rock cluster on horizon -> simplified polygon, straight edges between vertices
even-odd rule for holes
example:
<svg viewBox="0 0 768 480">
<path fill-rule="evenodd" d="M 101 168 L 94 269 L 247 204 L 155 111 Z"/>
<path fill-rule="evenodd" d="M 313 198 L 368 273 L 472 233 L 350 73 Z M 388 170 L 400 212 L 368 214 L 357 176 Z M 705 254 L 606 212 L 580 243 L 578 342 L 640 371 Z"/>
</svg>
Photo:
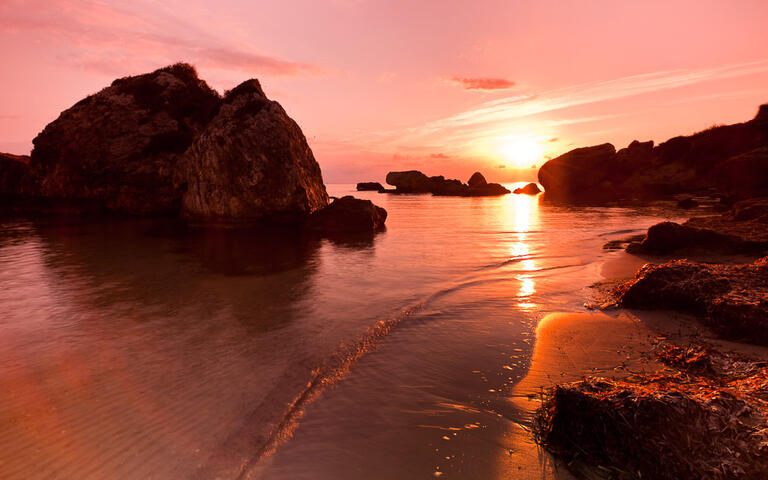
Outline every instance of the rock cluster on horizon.
<svg viewBox="0 0 768 480">
<path fill-rule="evenodd" d="M 768 194 L 768 105 L 762 105 L 753 119 L 744 123 L 714 127 L 692 135 L 675 137 L 654 147 L 653 142 L 632 142 L 629 146 L 617 151 L 610 143 L 575 149 L 545 163 L 540 169 L 538 175 L 539 183 L 544 187 L 546 199 L 557 201 L 607 201 L 631 199 L 655 199 L 683 193 L 715 193 L 726 197 L 740 199 Z"/>
<path fill-rule="evenodd" d="M 268 99 L 255 79 L 245 81 L 222 97 L 198 77 L 194 67 L 180 63 L 145 74 L 118 79 L 102 90 L 85 98 L 63 112 L 34 139 L 31 157 L 0 155 L 0 195 L 5 206 L 40 211 L 100 211 L 136 215 L 180 216 L 197 223 L 239 225 L 267 223 L 298 224 L 329 204 L 320 168 L 300 128 L 277 102 Z M 363 215 L 371 209 L 355 203 Z M 369 223 L 377 224 L 378 216 Z"/>
<path fill-rule="evenodd" d="M 517 188 L 512 192 L 516 194 L 535 195 L 540 194 L 541 190 L 536 183 L 529 183 L 523 187 Z"/>
<path fill-rule="evenodd" d="M 387 192 L 401 194 L 409 194 L 430 193 L 437 196 L 496 196 L 511 193 L 508 189 L 497 183 L 488 183 L 480 172 L 475 172 L 466 184 L 454 179 L 447 179 L 443 176 L 435 176 L 429 177 L 416 169 L 409 171 L 397 171 L 389 172 L 386 177 L 386 182 L 396 188 L 392 191 L 384 190 Z"/>
</svg>

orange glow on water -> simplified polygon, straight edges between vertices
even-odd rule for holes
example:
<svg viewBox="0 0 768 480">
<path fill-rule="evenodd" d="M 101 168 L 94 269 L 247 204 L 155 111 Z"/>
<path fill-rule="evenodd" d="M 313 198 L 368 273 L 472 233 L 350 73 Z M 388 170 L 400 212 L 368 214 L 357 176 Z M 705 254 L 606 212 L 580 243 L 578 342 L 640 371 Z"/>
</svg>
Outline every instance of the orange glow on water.
<svg viewBox="0 0 768 480">
<path fill-rule="evenodd" d="M 530 244 L 530 237 L 538 224 L 538 197 L 526 195 L 511 195 L 505 198 L 506 204 L 506 218 L 509 223 L 511 234 L 515 236 L 514 240 L 509 245 L 509 260 L 518 260 L 515 264 L 516 270 L 524 272 L 515 276 L 519 283 L 519 287 L 516 295 L 521 298 L 518 307 L 526 309 L 536 307 L 535 303 L 530 302 L 530 298 L 536 291 L 536 283 L 532 273 L 538 270 L 537 261 L 532 257 L 533 253 Z"/>
</svg>

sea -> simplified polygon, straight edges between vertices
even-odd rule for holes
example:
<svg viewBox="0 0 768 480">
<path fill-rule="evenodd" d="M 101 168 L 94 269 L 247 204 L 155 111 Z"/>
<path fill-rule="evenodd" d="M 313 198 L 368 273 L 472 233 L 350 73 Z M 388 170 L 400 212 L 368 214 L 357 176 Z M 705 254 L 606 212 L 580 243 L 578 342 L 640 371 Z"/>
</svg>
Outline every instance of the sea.
<svg viewBox="0 0 768 480">
<path fill-rule="evenodd" d="M 679 219 L 680 212 L 663 205 L 574 206 L 549 204 L 540 197 L 522 195 L 470 198 L 354 192 L 354 185 L 328 185 L 329 195 L 367 198 L 388 211 L 386 230 L 372 235 L 331 238 L 310 237 L 298 232 L 188 228 L 166 219 L 114 219 L 97 221 L 50 217 L 0 217 L 0 479 L 291 479 L 566 478 L 561 466 L 522 432 L 530 432 L 531 413 L 510 401 L 510 394 L 529 369 L 539 320 L 553 312 L 583 312 L 594 284 L 610 278 L 604 265 L 627 253 L 602 248 L 607 241 L 640 233 L 658 221 Z"/>
</svg>

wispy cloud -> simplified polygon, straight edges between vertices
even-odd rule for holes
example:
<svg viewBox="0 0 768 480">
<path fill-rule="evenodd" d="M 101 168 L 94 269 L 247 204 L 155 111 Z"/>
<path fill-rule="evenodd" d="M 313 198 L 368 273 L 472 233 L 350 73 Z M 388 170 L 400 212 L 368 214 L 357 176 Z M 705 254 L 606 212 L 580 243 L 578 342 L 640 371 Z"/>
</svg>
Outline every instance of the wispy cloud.
<svg viewBox="0 0 768 480">
<path fill-rule="evenodd" d="M 8 33 L 33 33 L 36 38 L 67 50 L 66 60 L 82 67 L 110 74 L 123 73 L 128 68 L 143 68 L 181 60 L 191 62 L 203 67 L 248 72 L 252 74 L 291 75 L 321 71 L 318 66 L 272 56 L 258 50 L 255 46 L 216 36 L 203 26 L 187 23 L 153 5 L 139 0 L 119 6 L 91 0 L 4 0 L 0 5 L 0 29 Z"/>
<path fill-rule="evenodd" d="M 477 78 L 453 77 L 449 81 L 460 85 L 467 90 L 504 90 L 512 88 L 515 84 L 513 81 L 501 78 Z"/>
<path fill-rule="evenodd" d="M 450 154 L 467 152 L 471 145 L 508 134 L 511 128 L 522 123 L 546 128 L 579 123 L 603 122 L 628 113 L 594 116 L 567 116 L 553 113 L 568 108 L 614 100 L 712 81 L 768 72 L 768 60 L 702 69 L 668 70 L 624 77 L 610 80 L 586 83 L 540 92 L 521 93 L 481 103 L 477 106 L 443 118 L 436 119 L 427 123 L 397 130 L 375 132 L 347 140 L 380 151 L 407 145 L 429 144 Z M 550 118 L 532 117 L 552 112 Z M 604 133 L 610 130 L 599 130 Z"/>
</svg>

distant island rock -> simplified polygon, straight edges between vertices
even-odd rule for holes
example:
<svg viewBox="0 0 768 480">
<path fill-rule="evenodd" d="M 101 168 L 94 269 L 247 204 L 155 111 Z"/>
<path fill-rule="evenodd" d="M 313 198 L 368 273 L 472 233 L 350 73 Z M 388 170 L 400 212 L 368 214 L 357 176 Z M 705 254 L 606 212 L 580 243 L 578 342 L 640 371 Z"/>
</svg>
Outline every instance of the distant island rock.
<svg viewBox="0 0 768 480">
<path fill-rule="evenodd" d="M 540 194 L 541 190 L 536 183 L 529 183 L 523 187 L 517 188 L 512 192 L 516 194 L 535 195 Z"/>
<path fill-rule="evenodd" d="M 655 146 L 652 141 L 646 142 L 633 141 L 628 147 L 617 151 L 610 143 L 575 149 L 545 163 L 538 172 L 539 183 L 544 187 L 546 199 L 557 201 L 610 201 L 630 199 L 646 200 L 670 197 L 675 194 L 714 193 L 738 200 L 768 194 L 768 105 L 761 105 L 753 120 L 733 125 L 717 126 L 689 136 L 679 136 Z"/>
<path fill-rule="evenodd" d="M 430 177 L 417 170 L 389 172 L 386 177 L 386 182 L 396 188 L 390 193 L 403 194 L 409 194 L 430 193 L 437 196 L 496 196 L 511 193 L 508 189 L 497 183 L 487 183 L 483 175 L 479 171 L 473 174 L 467 184 L 455 179 L 447 179 L 443 176 L 434 176 Z M 383 191 L 390 192 L 388 189 Z"/>
<path fill-rule="evenodd" d="M 356 188 L 357 191 L 376 191 L 381 193 L 385 191 L 385 187 L 381 183 L 377 182 L 360 182 L 362 183 L 357 183 Z"/>
<path fill-rule="evenodd" d="M 300 128 L 277 102 L 267 99 L 257 79 L 248 80 L 221 96 L 199 78 L 193 66 L 179 63 L 146 74 L 118 79 L 102 90 L 81 100 L 63 112 L 35 138 L 31 157 L 0 154 L 0 206 L 29 211 L 109 212 L 130 215 L 183 217 L 194 223 L 239 226 L 262 224 L 302 224 L 314 213 L 330 207 L 320 168 Z M 374 228 L 363 222 L 355 222 L 357 228 Z"/>
</svg>

